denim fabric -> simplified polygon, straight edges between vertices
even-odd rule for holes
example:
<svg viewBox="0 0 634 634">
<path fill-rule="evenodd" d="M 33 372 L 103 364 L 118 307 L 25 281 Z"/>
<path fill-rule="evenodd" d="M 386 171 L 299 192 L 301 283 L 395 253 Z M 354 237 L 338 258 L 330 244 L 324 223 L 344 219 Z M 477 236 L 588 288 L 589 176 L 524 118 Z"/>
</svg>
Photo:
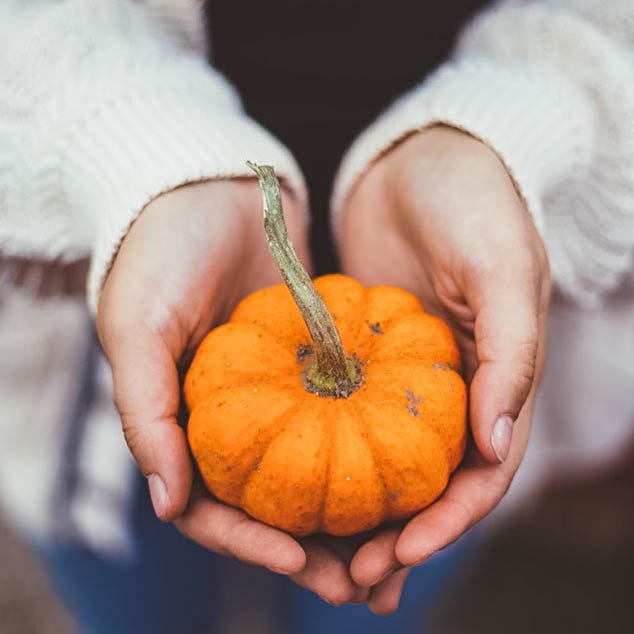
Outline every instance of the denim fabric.
<svg viewBox="0 0 634 634">
<path fill-rule="evenodd" d="M 58 541 L 36 546 L 61 596 L 79 622 L 81 634 L 193 634 L 215 632 L 222 634 L 230 629 L 227 624 L 233 618 L 226 608 L 268 613 L 269 626 L 265 631 L 277 634 L 404 634 L 423 631 L 430 606 L 447 590 L 455 573 L 474 552 L 475 536 L 468 536 L 411 573 L 398 613 L 388 618 L 373 616 L 365 606 L 331 607 L 312 594 L 296 586 L 286 578 L 252 568 L 209 552 L 182 537 L 172 525 L 160 522 L 153 515 L 144 482 L 140 482 L 133 526 L 136 547 L 135 558 L 125 561 L 105 558 L 75 544 Z M 253 582 L 261 587 L 250 592 L 247 586 Z M 248 634 L 259 634 L 253 628 Z"/>
</svg>

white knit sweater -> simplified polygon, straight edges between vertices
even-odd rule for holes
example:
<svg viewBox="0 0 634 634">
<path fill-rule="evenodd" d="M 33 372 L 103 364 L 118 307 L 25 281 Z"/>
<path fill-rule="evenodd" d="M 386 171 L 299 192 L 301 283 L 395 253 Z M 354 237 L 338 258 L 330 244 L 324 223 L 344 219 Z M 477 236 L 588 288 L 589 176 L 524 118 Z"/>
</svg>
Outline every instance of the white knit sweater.
<svg viewBox="0 0 634 634">
<path fill-rule="evenodd" d="M 203 61 L 199 3 L 194 0 L 64 0 L 56 2 L 4 0 L 0 13 L 0 248 L 6 254 L 71 259 L 89 254 L 92 258 L 88 297 L 93 305 L 117 247 L 134 218 L 151 198 L 186 181 L 248 174 L 243 164 L 247 157 L 272 163 L 303 198 L 303 182 L 296 165 L 287 150 L 242 112 L 238 98 L 226 81 Z M 356 141 L 343 163 L 334 192 L 335 223 L 347 190 L 372 159 L 407 132 L 439 121 L 461 127 L 490 144 L 504 160 L 527 202 L 546 243 L 556 283 L 568 294 L 589 300 L 614 287 L 632 265 L 634 229 L 634 9 L 631 0 L 540 0 L 500 2 L 466 26 L 452 59 L 393 106 Z"/>
<path fill-rule="evenodd" d="M 232 87 L 204 61 L 200 3 L 195 0 L 4 0 L 0 5 L 0 254 L 24 257 L 69 260 L 91 257 L 87 302 L 94 309 L 105 275 L 130 224 L 153 197 L 184 183 L 210 178 L 250 175 L 244 165 L 246 159 L 273 164 L 302 200 L 306 196 L 302 177 L 289 151 L 245 114 Z M 489 144 L 504 161 L 524 197 L 547 246 L 555 282 L 564 293 L 586 304 L 602 299 L 632 273 L 634 245 L 634 2 L 630 0 L 508 0 L 496 3 L 465 27 L 452 58 L 394 105 L 357 139 L 344 159 L 333 191 L 335 230 L 348 191 L 374 158 L 409 132 L 440 122 L 461 128 Z M 0 312 L 0 389 L 4 406 L 0 429 L 0 494 L 24 524 L 45 524 L 46 477 L 27 465 L 56 460 L 50 417 L 62 417 L 77 371 L 72 362 L 53 370 L 47 362 L 73 333 L 73 324 L 84 324 L 81 307 L 35 307 L 32 321 L 24 320 L 21 298 Z M 599 414 L 624 429 L 634 418 L 632 407 L 609 411 L 634 379 L 629 361 L 634 355 L 634 310 L 621 304 L 611 312 L 620 330 L 614 345 L 596 345 L 596 356 L 606 359 L 593 370 L 615 374 L 608 391 L 601 392 L 601 383 L 573 376 L 584 362 L 563 365 L 572 390 L 584 392 L 583 381 L 600 391 L 591 396 Z M 130 472 L 122 467 L 120 483 L 110 467 L 114 453 L 127 457 L 122 443 L 103 452 L 105 435 L 88 447 L 84 460 L 93 482 L 110 478 L 104 487 L 124 491 Z M 104 513 L 98 502 L 85 514 L 95 496 L 89 487 L 76 517 L 94 541 L 98 525 L 111 542 L 122 542 L 106 525 L 116 514 Z M 575 324 L 576 338 L 592 348 L 607 316 Z M 113 407 L 102 402 L 98 411 L 92 429 L 119 435 Z M 580 407 L 567 413 L 585 430 L 596 430 L 595 419 L 581 420 L 592 408 Z M 550 392 L 561 407 L 560 376 L 546 377 L 544 404 Z M 33 438 L 23 442 L 23 453 L 10 451 L 28 419 Z M 571 318 L 562 307 L 559 342 L 564 341 Z M 570 436 L 560 436 L 560 444 L 576 450 Z M 573 337 L 565 355 L 580 350 Z M 620 437 L 614 429 L 609 443 L 618 444 Z M 591 433 L 584 447 L 597 445 Z M 25 494 L 31 472 L 32 494 Z M 25 335 L 16 344 L 15 332 Z M 75 336 L 85 336 L 85 326 Z"/>
</svg>

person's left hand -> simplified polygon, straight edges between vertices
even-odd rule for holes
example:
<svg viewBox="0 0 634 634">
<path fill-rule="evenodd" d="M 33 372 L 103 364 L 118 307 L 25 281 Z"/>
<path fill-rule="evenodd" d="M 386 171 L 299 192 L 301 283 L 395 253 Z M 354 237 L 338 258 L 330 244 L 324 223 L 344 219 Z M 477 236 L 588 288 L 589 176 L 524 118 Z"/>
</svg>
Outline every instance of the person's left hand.
<svg viewBox="0 0 634 634">
<path fill-rule="evenodd" d="M 417 565 L 451 543 L 492 510 L 507 491 L 527 446 L 533 402 L 543 363 L 545 342 L 545 321 L 550 293 L 550 278 L 545 248 L 502 162 L 487 146 L 465 133 L 440 125 L 409 137 L 376 161 L 353 189 L 342 210 L 339 247 L 344 272 L 367 284 L 393 284 L 417 294 L 426 310 L 445 319 L 454 331 L 463 359 L 463 375 L 469 386 L 469 423 L 473 439 L 469 441 L 465 458 L 439 499 L 403 525 L 379 530 L 354 556 L 350 565 L 352 579 L 361 587 L 373 587 L 367 602 L 372 611 L 386 615 L 396 609 L 410 567 Z"/>
</svg>

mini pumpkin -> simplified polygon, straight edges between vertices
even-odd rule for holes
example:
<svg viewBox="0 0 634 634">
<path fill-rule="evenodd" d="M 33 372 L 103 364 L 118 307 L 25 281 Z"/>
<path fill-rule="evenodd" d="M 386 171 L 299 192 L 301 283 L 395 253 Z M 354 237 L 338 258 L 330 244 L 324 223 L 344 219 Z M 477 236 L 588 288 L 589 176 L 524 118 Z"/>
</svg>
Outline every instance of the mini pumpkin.
<svg viewBox="0 0 634 634">
<path fill-rule="evenodd" d="M 300 536 L 321 530 L 334 535 L 349 535 L 373 528 L 382 521 L 406 518 L 436 500 L 463 456 L 466 436 L 466 388 L 459 374 L 459 354 L 450 329 L 443 321 L 426 313 L 412 293 L 391 286 L 366 287 L 344 275 L 327 275 L 312 282 L 299 262 L 285 232 L 277 179 L 271 166 L 253 166 L 264 192 L 265 225 L 270 245 L 286 283 L 255 292 L 240 303 L 227 323 L 211 331 L 200 345 L 185 380 L 185 393 L 190 412 L 187 437 L 202 477 L 210 492 L 222 501 L 241 508 L 260 521 Z"/>
</svg>

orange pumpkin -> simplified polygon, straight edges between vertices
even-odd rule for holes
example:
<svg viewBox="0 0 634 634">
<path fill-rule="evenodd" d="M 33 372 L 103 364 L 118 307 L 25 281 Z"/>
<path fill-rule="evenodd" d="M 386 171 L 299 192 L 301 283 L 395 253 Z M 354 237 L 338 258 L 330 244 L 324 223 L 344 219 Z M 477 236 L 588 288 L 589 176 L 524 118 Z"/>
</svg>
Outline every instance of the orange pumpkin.
<svg viewBox="0 0 634 634">
<path fill-rule="evenodd" d="M 378 286 L 368 289 L 345 275 L 329 275 L 314 280 L 318 295 L 305 287 L 308 276 L 287 259 L 288 246 L 273 168 L 255 166 L 265 193 L 265 221 L 269 218 L 268 238 L 288 285 L 282 284 L 253 293 L 239 304 L 228 322 L 209 333 L 199 348 L 185 380 L 185 395 L 191 412 L 187 431 L 191 449 L 207 488 L 220 500 L 243 509 L 256 519 L 298 535 L 321 531 L 336 535 L 349 535 L 372 528 L 383 521 L 406 518 L 437 499 L 463 456 L 466 434 L 466 388 L 458 372 L 460 356 L 449 328 L 439 319 L 426 313 L 412 294 L 394 287 Z M 276 241 L 284 243 L 285 256 L 276 253 Z"/>
</svg>

